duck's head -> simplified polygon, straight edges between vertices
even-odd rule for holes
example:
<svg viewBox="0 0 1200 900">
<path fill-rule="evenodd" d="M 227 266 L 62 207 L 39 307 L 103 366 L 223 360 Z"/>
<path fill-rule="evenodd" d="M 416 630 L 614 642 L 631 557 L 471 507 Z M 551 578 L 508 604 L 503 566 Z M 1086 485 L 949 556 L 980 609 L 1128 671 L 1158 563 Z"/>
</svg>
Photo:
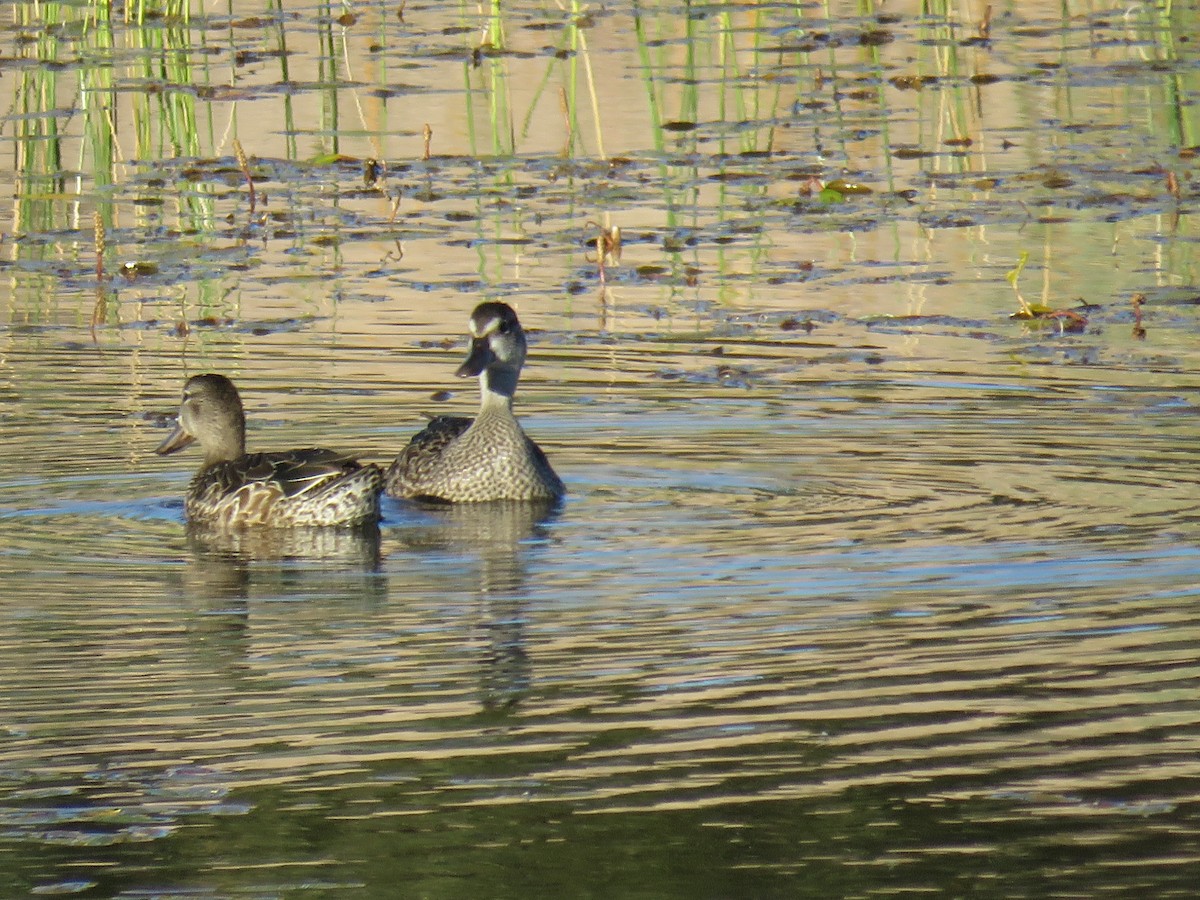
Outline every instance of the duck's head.
<svg viewBox="0 0 1200 900">
<path fill-rule="evenodd" d="M 172 454 L 197 440 L 206 453 L 206 464 L 236 459 L 244 454 L 245 436 L 245 419 L 243 407 L 237 390 L 229 379 L 219 374 L 205 374 L 191 377 L 184 386 L 177 428 L 154 451 L 160 455 Z"/>
<path fill-rule="evenodd" d="M 472 314 L 469 324 L 472 340 L 468 358 L 455 373 L 460 377 L 480 377 L 482 389 L 486 392 L 498 393 L 511 399 L 515 391 L 520 372 L 526 358 L 527 348 L 526 337 L 515 312 L 505 303 L 492 301 L 479 304 Z"/>
</svg>

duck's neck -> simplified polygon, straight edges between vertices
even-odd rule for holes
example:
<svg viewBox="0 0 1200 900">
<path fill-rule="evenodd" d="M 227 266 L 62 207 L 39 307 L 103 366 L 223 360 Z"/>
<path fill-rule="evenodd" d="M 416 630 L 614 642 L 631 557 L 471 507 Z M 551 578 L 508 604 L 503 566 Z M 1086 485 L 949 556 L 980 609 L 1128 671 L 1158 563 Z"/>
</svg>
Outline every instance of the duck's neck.
<svg viewBox="0 0 1200 900">
<path fill-rule="evenodd" d="M 500 412 L 511 413 L 513 400 L 520 372 L 506 369 L 489 368 L 484 370 L 479 376 L 481 395 L 481 415 L 490 412 Z"/>
<path fill-rule="evenodd" d="M 206 447 L 204 467 L 207 468 L 220 463 L 236 460 L 245 455 L 245 442 L 244 431 L 233 429 L 226 433 L 223 433 Z"/>
</svg>

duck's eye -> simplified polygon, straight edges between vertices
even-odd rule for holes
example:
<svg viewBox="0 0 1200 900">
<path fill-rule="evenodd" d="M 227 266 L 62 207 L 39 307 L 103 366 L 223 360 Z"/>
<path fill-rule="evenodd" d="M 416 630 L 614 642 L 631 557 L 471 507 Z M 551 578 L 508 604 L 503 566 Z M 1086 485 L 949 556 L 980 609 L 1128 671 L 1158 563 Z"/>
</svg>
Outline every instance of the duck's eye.
<svg viewBox="0 0 1200 900">
<path fill-rule="evenodd" d="M 496 330 L 500 334 L 506 334 L 510 332 L 511 328 L 510 324 L 507 321 L 501 320 L 498 325 Z"/>
</svg>

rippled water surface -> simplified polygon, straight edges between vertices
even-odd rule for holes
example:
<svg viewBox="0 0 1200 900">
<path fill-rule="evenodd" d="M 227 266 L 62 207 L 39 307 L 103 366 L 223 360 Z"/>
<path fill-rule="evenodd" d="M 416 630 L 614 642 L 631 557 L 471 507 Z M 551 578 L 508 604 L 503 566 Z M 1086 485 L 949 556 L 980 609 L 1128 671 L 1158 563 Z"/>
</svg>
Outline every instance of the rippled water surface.
<svg viewBox="0 0 1200 900">
<path fill-rule="evenodd" d="M 916 4 L 886 4 L 886 15 L 813 5 L 597 7 L 576 20 L 553 5 L 514 4 L 499 25 L 467 7 L 245 3 L 131 24 L 54 29 L 13 16 L 0 32 L 2 182 L 15 198 L 0 254 L 0 897 L 542 897 L 1193 896 L 1200 879 L 1200 510 L 1194 127 L 1197 9 L 996 3 L 986 41 L 975 8 L 919 16 Z M 254 450 L 325 444 L 386 464 L 432 411 L 470 412 L 476 388 L 455 379 L 469 310 L 482 297 L 514 304 L 531 336 L 517 410 L 568 485 L 568 502 L 550 516 L 519 507 L 426 509 L 388 500 L 378 532 L 209 535 L 185 527 L 181 497 L 199 454 L 154 457 L 189 373 L 224 371 L 242 388 Z M 622 228 L 622 256 L 597 265 L 595 239 L 611 224 Z M 819 194 L 835 178 L 870 187 L 872 193 Z M 232 139 L 237 136 L 256 186 L 253 208 Z M 1011 319 L 1022 303 L 1055 311 L 1045 320 Z M 172 143 L 180 116 L 197 143 Z M 105 279 L 96 281 L 98 216 Z"/>
</svg>

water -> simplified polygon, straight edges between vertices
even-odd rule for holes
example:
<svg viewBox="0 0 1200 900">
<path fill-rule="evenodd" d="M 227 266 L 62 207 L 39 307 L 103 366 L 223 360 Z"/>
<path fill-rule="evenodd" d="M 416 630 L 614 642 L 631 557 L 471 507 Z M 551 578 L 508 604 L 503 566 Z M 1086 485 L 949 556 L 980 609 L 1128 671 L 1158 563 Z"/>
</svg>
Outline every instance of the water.
<svg viewBox="0 0 1200 900">
<path fill-rule="evenodd" d="M 718 78 L 701 66 L 700 133 L 674 131 L 665 169 L 646 128 L 639 58 L 623 12 L 603 11 L 586 35 L 606 101 L 605 152 L 629 161 L 564 160 L 557 100 L 542 101 L 518 155 L 478 159 L 463 112 L 458 16 L 415 7 L 345 32 L 403 68 L 405 126 L 367 134 L 323 120 L 315 7 L 288 26 L 295 105 L 315 150 L 339 134 L 344 160 L 312 164 L 289 154 L 273 56 L 240 67 L 235 111 L 269 219 L 253 218 L 228 143 L 146 170 L 130 163 L 110 196 L 109 269 L 133 259 L 156 267 L 116 285 L 97 321 L 90 207 L 21 193 L 29 180 L 5 169 L 18 198 L 0 303 L 0 860 L 0 896 L 184 897 L 862 897 L 916 892 L 984 896 L 1192 896 L 1198 878 L 1200 479 L 1194 466 L 1197 403 L 1191 166 L 1153 103 L 1166 80 L 1194 75 L 1190 56 L 1139 63 L 1167 46 L 1152 20 L 1084 9 L 1069 21 L 1023 3 L 1020 16 L 997 10 L 993 49 L 950 44 L 902 10 L 892 43 L 873 49 L 849 42 L 780 64 L 783 98 L 742 131 L 791 135 L 770 157 L 720 155 L 713 137 Z M 153 457 L 188 373 L 222 370 L 242 387 L 254 449 L 323 444 L 387 462 L 430 411 L 470 411 L 475 386 L 455 381 L 469 308 L 482 296 L 513 301 L 532 335 L 518 411 L 569 487 L 568 503 L 549 518 L 518 510 L 424 510 L 388 500 L 378 533 L 213 538 L 185 528 L 181 496 L 198 456 Z M 792 93 L 864 90 L 929 63 L 932 46 L 1005 75 L 1002 81 L 891 89 L 841 119 L 790 103 Z M 828 179 L 847 163 L 878 192 L 826 208 L 799 193 L 803 171 Z M 1085 310 L 1083 331 L 1009 319 L 1018 304 L 1006 276 L 1029 251 L 1017 284 L 1026 300 Z M 957 157 L 929 135 L 953 101 L 978 95 L 987 105 L 962 108 L 977 142 Z M 601 284 L 591 242 L 606 213 L 626 234 L 622 259 Z M 403 192 L 399 211 L 360 180 L 364 156 L 386 159 Z M 552 54 L 507 59 L 517 110 Z M 420 161 L 420 122 L 432 119 L 442 158 Z M 801 40 L 771 16 L 737 33 Z M 653 26 L 679 50 L 678 11 L 663 7 Z M 667 54 L 665 98 L 678 105 L 683 62 Z M 246 51 L 259 31 L 214 19 Z M 558 37 L 524 27 L 511 40 L 540 48 Z M 54 221 L 33 229 L 21 211 L 42 202 Z M 509 23 L 537 24 L 558 14 L 531 6 Z M 1046 188 L 1048 156 L 1075 182 Z M 1089 128 L 1046 128 L 1052 108 Z M 1179 172 L 1178 202 L 1154 164 Z M 237 66 L 212 53 L 213 83 Z M 368 88 L 339 89 L 343 114 Z M 938 157 L 895 155 L 905 145 L 938 149 Z M 17 72 L 0 68 L 0 87 L 16 92 Z M 917 185 L 916 204 L 886 193 Z M 9 30 L 4 57 L 27 47 Z M 1139 326 L 1129 294 L 1147 295 Z"/>
</svg>

